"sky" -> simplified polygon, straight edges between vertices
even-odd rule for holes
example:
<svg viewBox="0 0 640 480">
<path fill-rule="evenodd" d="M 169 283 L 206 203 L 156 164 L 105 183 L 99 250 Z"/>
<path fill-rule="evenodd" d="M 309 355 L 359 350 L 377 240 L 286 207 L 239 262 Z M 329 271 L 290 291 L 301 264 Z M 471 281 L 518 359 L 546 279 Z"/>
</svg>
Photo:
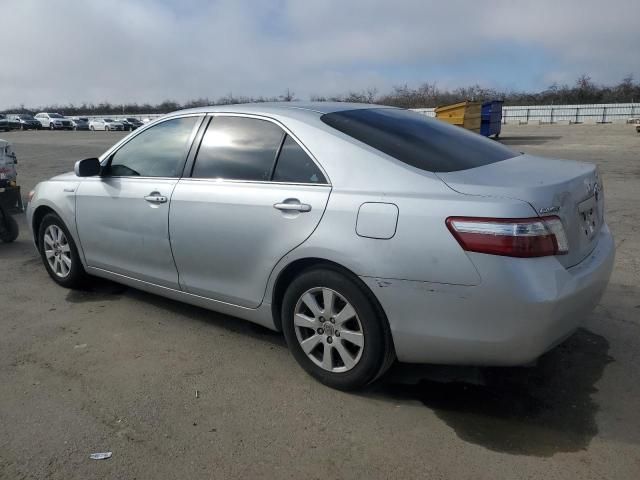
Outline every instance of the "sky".
<svg viewBox="0 0 640 480">
<path fill-rule="evenodd" d="M 514 90 L 542 90 L 555 82 L 573 84 L 579 75 L 586 72 L 598 83 L 616 83 L 629 74 L 640 80 L 640 0 L 479 0 L 253 0 L 0 0 L 0 19 L 3 42 L 0 46 L 0 108 L 108 101 L 112 103 L 177 101 L 228 96 L 279 96 L 289 89 L 305 101 L 311 94 L 328 96 L 373 88 L 383 93 L 396 85 L 415 87 L 427 81 L 445 89 L 471 85 Z"/>
</svg>

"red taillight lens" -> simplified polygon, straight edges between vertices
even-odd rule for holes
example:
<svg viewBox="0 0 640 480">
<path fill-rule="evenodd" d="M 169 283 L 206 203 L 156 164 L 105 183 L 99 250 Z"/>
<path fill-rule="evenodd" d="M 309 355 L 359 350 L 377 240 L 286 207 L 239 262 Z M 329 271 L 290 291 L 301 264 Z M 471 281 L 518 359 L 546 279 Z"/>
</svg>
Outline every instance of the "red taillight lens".
<svg viewBox="0 0 640 480">
<path fill-rule="evenodd" d="M 569 251 L 566 236 L 560 218 L 555 216 L 540 218 L 506 219 L 471 217 L 449 217 L 446 221 L 447 226 L 464 250 L 495 255 L 518 257 L 538 257 L 565 254 Z"/>
</svg>

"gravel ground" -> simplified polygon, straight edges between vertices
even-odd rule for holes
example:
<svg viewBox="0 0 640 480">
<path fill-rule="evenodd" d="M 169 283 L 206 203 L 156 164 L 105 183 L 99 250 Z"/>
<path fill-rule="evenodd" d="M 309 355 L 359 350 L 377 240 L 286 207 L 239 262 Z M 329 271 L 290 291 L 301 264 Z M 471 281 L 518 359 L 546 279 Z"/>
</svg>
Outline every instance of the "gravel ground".
<svg viewBox="0 0 640 480">
<path fill-rule="evenodd" d="M 23 232 L 15 243 L 0 246 L 0 479 L 345 478 L 494 478 L 640 479 L 640 235 L 640 138 L 629 125 L 505 127 L 501 141 L 513 148 L 530 153 L 597 162 L 604 176 L 608 221 L 614 233 L 618 249 L 614 273 L 602 302 L 573 337 L 543 357 L 534 368 L 482 369 L 397 365 L 383 382 L 360 394 L 338 393 L 315 382 L 296 365 L 279 335 L 243 321 L 101 281 L 85 291 L 67 291 L 48 278 L 28 236 L 23 216 L 18 217 Z M 25 194 L 40 180 L 71 169 L 74 160 L 100 154 L 122 134 L 41 131 L 1 133 L 1 137 L 13 142 L 19 158 L 19 178 Z M 89 460 L 90 452 L 113 451 L 111 460 Z"/>
</svg>

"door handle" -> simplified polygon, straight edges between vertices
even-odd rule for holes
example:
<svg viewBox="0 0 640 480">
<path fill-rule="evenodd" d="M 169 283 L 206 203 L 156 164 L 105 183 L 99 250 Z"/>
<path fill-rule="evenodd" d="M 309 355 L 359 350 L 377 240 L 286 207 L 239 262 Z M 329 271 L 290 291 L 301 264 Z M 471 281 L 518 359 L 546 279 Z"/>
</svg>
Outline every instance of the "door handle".
<svg viewBox="0 0 640 480">
<path fill-rule="evenodd" d="M 298 203 L 277 203 L 273 205 L 274 208 L 283 211 L 289 211 L 308 212 L 312 209 L 311 205 L 297 202 Z"/>
<path fill-rule="evenodd" d="M 152 192 L 148 195 L 143 197 L 147 202 L 156 204 L 165 203 L 168 201 L 167 197 L 162 195 L 158 192 Z"/>
</svg>

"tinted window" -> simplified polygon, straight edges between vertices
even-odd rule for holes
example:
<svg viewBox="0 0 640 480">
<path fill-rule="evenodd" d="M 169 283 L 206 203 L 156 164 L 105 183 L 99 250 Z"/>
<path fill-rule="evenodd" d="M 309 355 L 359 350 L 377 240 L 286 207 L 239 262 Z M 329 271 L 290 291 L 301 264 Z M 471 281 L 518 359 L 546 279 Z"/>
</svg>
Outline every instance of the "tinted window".
<svg viewBox="0 0 640 480">
<path fill-rule="evenodd" d="M 417 113 L 399 109 L 374 108 L 344 111 L 325 114 L 321 118 L 325 123 L 350 136 L 403 162 L 423 170 L 435 172 L 449 172 L 478 167 L 514 157 L 515 153 L 497 142 L 468 131 L 425 116 Z"/>
<path fill-rule="evenodd" d="M 180 176 L 184 161 L 188 153 L 190 136 L 199 117 L 186 117 L 166 121 L 152 127 L 138 135 L 121 147 L 112 157 L 108 174 L 114 176 L 176 177 Z"/>
<path fill-rule="evenodd" d="M 273 177 L 274 181 L 284 182 L 307 183 L 326 183 L 324 176 L 314 162 L 298 144 L 288 135 L 287 135 L 279 155 Z"/>
<path fill-rule="evenodd" d="M 213 118 L 203 138 L 194 167 L 192 176 L 196 178 L 218 178 L 255 181 L 269 181 L 277 152 L 283 137 L 283 131 L 276 125 L 267 121 L 242 117 L 229 117 L 222 116 Z"/>
</svg>

